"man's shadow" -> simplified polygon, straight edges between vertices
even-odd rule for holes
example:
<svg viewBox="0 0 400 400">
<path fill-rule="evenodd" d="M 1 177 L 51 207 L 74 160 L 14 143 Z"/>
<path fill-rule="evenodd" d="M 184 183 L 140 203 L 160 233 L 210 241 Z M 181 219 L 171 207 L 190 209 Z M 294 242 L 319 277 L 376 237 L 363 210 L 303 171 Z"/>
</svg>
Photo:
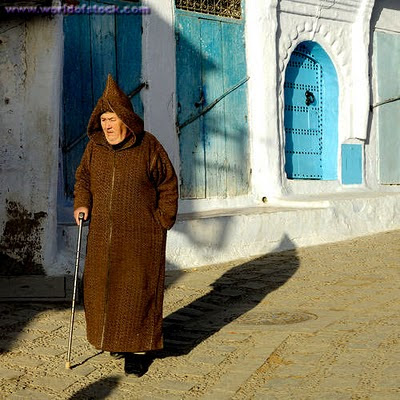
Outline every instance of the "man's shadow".
<svg viewBox="0 0 400 400">
<path fill-rule="evenodd" d="M 195 300 L 191 303 L 167 316 L 164 321 L 164 332 L 165 348 L 161 351 L 155 353 L 155 358 L 163 358 L 171 356 L 178 356 L 187 354 L 199 344 L 215 334 L 225 326 L 250 311 L 261 302 L 271 293 L 283 285 L 295 274 L 300 265 L 295 246 L 286 234 L 273 252 L 233 268 L 226 272 L 212 284 L 212 290 L 205 295 Z"/>
</svg>

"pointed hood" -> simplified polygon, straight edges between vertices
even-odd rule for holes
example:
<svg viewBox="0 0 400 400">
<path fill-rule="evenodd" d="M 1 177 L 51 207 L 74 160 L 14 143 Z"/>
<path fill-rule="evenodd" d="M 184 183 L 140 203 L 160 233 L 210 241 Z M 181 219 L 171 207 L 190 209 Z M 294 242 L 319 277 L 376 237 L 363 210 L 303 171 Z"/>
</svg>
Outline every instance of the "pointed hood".
<svg viewBox="0 0 400 400">
<path fill-rule="evenodd" d="M 133 107 L 129 98 L 119 87 L 110 74 L 109 74 L 104 92 L 98 101 L 92 113 L 88 124 L 87 133 L 89 137 L 92 137 L 99 132 L 103 133 L 100 120 L 101 113 L 110 112 L 114 112 L 123 122 L 127 126 L 129 131 L 133 133 L 134 140 L 136 140 L 136 136 L 142 133 L 144 129 L 144 121 L 134 112 Z"/>
</svg>

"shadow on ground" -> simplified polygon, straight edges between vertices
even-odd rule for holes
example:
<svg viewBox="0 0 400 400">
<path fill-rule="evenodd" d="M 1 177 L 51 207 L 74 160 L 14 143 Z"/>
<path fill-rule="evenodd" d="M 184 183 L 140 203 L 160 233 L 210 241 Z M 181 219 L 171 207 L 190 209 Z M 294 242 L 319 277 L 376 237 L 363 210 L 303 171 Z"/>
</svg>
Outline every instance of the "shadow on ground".
<svg viewBox="0 0 400 400">
<path fill-rule="evenodd" d="M 230 269 L 212 284 L 212 291 L 166 317 L 164 321 L 164 327 L 165 349 L 155 354 L 159 358 L 183 355 L 187 354 L 199 344 L 217 332 L 225 326 L 250 311 L 267 297 L 271 293 L 286 283 L 295 273 L 299 267 L 299 260 L 296 250 L 289 250 L 278 253 L 272 253 Z M 283 248 L 295 247 L 286 235 L 277 247 L 277 251 Z"/>
<path fill-rule="evenodd" d="M 109 377 L 101 379 L 83 388 L 70 397 L 69 400 L 73 400 L 92 399 L 100 400 L 108 398 L 114 389 L 118 386 L 120 378 L 117 376 L 109 376 Z"/>
</svg>

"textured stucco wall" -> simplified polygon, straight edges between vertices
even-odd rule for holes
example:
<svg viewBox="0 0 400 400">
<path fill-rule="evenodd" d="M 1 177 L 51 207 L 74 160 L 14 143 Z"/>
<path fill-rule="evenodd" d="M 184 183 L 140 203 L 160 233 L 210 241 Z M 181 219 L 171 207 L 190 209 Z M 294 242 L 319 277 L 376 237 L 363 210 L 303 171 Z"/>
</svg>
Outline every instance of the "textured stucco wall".
<svg viewBox="0 0 400 400">
<path fill-rule="evenodd" d="M 3 252 L 19 261 L 38 264 L 43 264 L 45 270 L 50 269 L 56 253 L 55 233 L 56 229 L 56 202 L 58 155 L 59 112 L 61 85 L 62 24 L 60 18 L 39 16 L 24 19 L 14 18 L 0 22 L 0 74 L 2 84 L 0 88 L 0 114 L 2 119 L 0 138 L 0 219 L 2 226 L 2 247 Z M 30 260 L 24 258 L 33 245 L 33 250 L 30 255 Z M 20 229 L 14 230 L 17 225 Z"/>
<path fill-rule="evenodd" d="M 282 0 L 278 5 L 278 19 L 279 23 L 278 38 L 278 89 L 279 103 L 278 112 L 280 141 L 284 144 L 283 111 L 284 104 L 283 95 L 284 76 L 286 67 L 292 52 L 299 43 L 306 40 L 312 40 L 318 42 L 324 49 L 331 59 L 337 71 L 339 89 L 338 134 L 338 151 L 341 144 L 356 138 L 364 140 L 367 134 L 367 128 L 369 105 L 368 47 L 369 41 L 369 21 L 373 3 L 371 0 L 364 0 L 356 4 L 352 1 L 335 2 L 314 0 L 306 3 L 295 0 Z M 338 181 L 323 181 L 291 180 L 283 179 L 283 193 L 287 195 L 305 193 L 337 192 L 343 189 L 340 179 L 341 175 L 341 163 L 340 150 L 337 155 L 338 175 Z M 281 157 L 284 158 L 284 146 L 281 146 Z M 285 164 L 281 163 L 281 175 Z"/>
</svg>

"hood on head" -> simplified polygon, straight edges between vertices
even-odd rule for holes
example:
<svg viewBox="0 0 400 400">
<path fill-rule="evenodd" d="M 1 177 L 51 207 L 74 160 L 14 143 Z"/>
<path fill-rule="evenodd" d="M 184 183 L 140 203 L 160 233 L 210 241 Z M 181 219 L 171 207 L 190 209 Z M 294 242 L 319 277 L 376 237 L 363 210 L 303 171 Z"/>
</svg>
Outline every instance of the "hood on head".
<svg viewBox="0 0 400 400">
<path fill-rule="evenodd" d="M 92 113 L 88 124 L 87 133 L 89 137 L 91 137 L 98 132 L 102 132 L 100 117 L 104 112 L 114 112 L 123 122 L 128 128 L 128 129 L 133 135 L 135 137 L 143 132 L 144 128 L 144 121 L 134 112 L 132 104 L 129 98 L 119 87 L 110 74 L 109 73 L 105 89 L 102 95 L 99 99 Z"/>
</svg>

